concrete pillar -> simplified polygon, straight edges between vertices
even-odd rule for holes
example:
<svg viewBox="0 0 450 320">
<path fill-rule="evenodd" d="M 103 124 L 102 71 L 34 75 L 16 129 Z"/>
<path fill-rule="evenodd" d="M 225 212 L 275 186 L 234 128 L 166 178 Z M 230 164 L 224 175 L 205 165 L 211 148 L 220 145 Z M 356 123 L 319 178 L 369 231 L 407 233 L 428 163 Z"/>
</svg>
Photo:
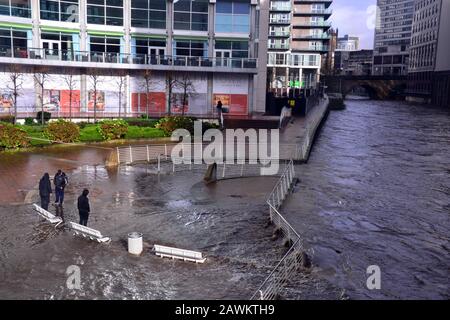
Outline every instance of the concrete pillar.
<svg viewBox="0 0 450 320">
<path fill-rule="evenodd" d="M 167 36 L 167 42 L 166 46 L 167 50 L 167 55 L 173 55 L 173 13 L 174 7 L 173 0 L 168 0 L 167 3 L 166 23 L 167 29 L 166 28 Z"/>
<path fill-rule="evenodd" d="M 87 25 L 86 16 L 87 7 L 86 4 L 86 0 L 79 0 L 79 14 L 80 34 L 80 42 L 79 40 L 80 51 L 88 51 L 87 38 L 87 28 L 86 23 Z"/>
<path fill-rule="evenodd" d="M 130 54 L 131 52 L 131 1 L 125 1 L 123 2 L 124 8 L 123 10 L 124 14 L 124 45 L 125 45 L 124 49 L 124 53 L 126 54 Z"/>
<path fill-rule="evenodd" d="M 40 1 L 38 0 L 31 0 L 31 5 L 32 9 L 33 9 L 31 13 L 32 23 L 32 35 L 33 33 L 32 44 L 33 48 L 39 48 L 41 47 L 40 40 L 40 10 Z"/>
<path fill-rule="evenodd" d="M 215 3 L 209 3 L 208 12 L 208 57 L 214 57 L 214 49 L 215 45 L 214 41 L 215 31 Z"/>
<path fill-rule="evenodd" d="M 258 59 L 258 72 L 256 76 L 256 84 L 254 88 L 254 93 L 253 112 L 265 112 L 266 101 L 267 60 L 268 33 L 269 17 L 269 9 L 270 1 L 259 1 L 259 5 L 257 5 L 257 1 L 252 1 L 252 7 L 255 6 L 255 18 L 258 10 L 259 12 L 259 21 L 252 20 L 250 25 L 258 23 L 258 31 L 254 40 L 258 47 L 257 57 Z"/>
</svg>

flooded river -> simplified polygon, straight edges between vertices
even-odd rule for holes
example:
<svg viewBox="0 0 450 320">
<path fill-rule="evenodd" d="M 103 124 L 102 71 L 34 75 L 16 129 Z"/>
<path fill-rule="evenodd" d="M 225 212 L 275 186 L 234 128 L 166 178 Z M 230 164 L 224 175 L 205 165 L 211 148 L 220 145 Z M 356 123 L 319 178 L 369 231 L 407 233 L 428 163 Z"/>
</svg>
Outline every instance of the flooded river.
<svg viewBox="0 0 450 320">
<path fill-rule="evenodd" d="M 332 111 L 315 143 L 308 163 L 298 167 L 300 182 L 293 196 L 289 199 L 284 208 L 287 218 L 315 251 L 315 261 L 319 275 L 345 290 L 348 296 L 353 299 L 380 298 L 384 299 L 449 298 L 450 250 L 449 238 L 450 234 L 450 112 L 423 106 L 412 106 L 401 102 L 359 101 L 346 100 L 347 109 L 343 111 Z M 378 265 L 381 270 L 381 290 L 368 290 L 366 286 L 367 275 L 366 270 L 369 265 Z"/>
<path fill-rule="evenodd" d="M 264 200 L 276 181 L 276 177 L 256 177 L 226 180 L 206 187 L 202 181 L 205 170 L 171 172 L 171 165 L 159 176 L 150 166 L 141 165 L 114 170 L 106 169 L 103 163 L 111 150 L 102 146 L 49 148 L 34 152 L 0 155 L 0 299 L 249 299 L 286 251 L 280 240 L 272 240 L 273 228 L 267 226 L 268 214 Z M 313 271 L 298 274 L 288 288 L 286 297 L 292 299 L 338 299 L 344 297 L 355 299 L 379 298 L 388 299 L 429 298 L 449 298 L 450 132 L 450 112 L 395 102 L 347 101 L 347 110 L 331 112 L 314 146 L 308 164 L 295 166 L 300 182 L 281 210 L 313 251 Z M 33 190 L 43 172 L 48 171 L 52 176 L 58 167 L 64 169 L 70 177 L 63 214 L 66 221 L 77 221 L 76 198 L 84 187 L 90 188 L 92 214 L 88 224 L 113 239 L 110 245 L 102 245 L 75 237 L 67 230 L 54 228 L 42 222 L 23 199 L 37 201 L 37 194 Z M 204 265 L 158 258 L 150 251 L 154 243 L 202 251 L 208 258 Z M 126 246 L 127 233 L 137 231 L 144 233 L 144 254 L 139 257 L 128 255 Z M 381 270 L 381 290 L 368 290 L 366 286 L 368 265 L 378 265 Z M 66 270 L 71 265 L 79 265 L 81 272 L 81 290 L 68 289 Z"/>
</svg>

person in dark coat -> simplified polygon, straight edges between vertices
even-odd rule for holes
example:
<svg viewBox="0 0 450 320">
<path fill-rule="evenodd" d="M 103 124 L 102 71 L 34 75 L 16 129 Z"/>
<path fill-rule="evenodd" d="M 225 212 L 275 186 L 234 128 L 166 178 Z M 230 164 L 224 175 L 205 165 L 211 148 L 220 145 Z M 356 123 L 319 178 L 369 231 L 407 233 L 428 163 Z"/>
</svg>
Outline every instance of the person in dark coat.
<svg viewBox="0 0 450 320">
<path fill-rule="evenodd" d="M 88 221 L 90 210 L 89 200 L 88 198 L 89 190 L 85 189 L 84 189 L 82 193 L 78 198 L 78 203 L 77 203 L 80 219 L 79 225 L 80 224 L 86 226 Z"/>
<path fill-rule="evenodd" d="M 54 177 L 55 193 L 56 198 L 55 201 L 55 205 L 59 205 L 62 206 L 64 199 L 64 191 L 68 181 L 66 174 L 60 170 L 58 170 Z"/>
<path fill-rule="evenodd" d="M 216 108 L 218 115 L 219 121 L 219 125 L 221 128 L 223 124 L 222 123 L 222 117 L 221 117 L 223 110 L 223 106 L 221 101 L 219 100 L 217 103 Z"/>
<path fill-rule="evenodd" d="M 45 172 L 43 176 L 40 180 L 39 185 L 39 193 L 41 201 L 41 207 L 46 210 L 48 210 L 49 202 L 50 204 L 50 194 L 52 193 L 52 189 L 49 174 Z"/>
</svg>

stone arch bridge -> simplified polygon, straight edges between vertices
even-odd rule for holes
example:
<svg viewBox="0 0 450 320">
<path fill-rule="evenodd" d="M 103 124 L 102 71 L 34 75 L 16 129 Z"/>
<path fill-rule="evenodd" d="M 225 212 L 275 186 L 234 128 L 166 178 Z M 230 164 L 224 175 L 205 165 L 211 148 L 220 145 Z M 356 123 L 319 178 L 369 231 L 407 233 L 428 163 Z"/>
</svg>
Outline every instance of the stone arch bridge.
<svg viewBox="0 0 450 320">
<path fill-rule="evenodd" d="M 360 87 L 365 88 L 371 99 L 395 99 L 404 94 L 406 88 L 407 80 L 407 76 L 358 76 L 340 75 L 338 76 L 324 76 L 322 79 L 324 83 L 327 87 L 326 91 L 330 93 L 334 92 L 337 93 L 341 93 L 344 97 L 351 92 L 355 88 Z"/>
</svg>

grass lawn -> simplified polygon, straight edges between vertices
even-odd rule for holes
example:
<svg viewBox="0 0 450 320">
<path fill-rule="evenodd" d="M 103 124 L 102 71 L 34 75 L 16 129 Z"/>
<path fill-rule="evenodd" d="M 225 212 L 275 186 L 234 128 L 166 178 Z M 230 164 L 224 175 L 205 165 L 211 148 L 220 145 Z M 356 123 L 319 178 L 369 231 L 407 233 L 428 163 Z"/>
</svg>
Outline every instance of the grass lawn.
<svg viewBox="0 0 450 320">
<path fill-rule="evenodd" d="M 43 127 L 41 126 L 32 126 L 24 125 L 20 127 L 25 130 L 28 134 L 29 137 L 34 138 L 38 138 L 36 139 L 31 139 L 29 143 L 33 146 L 43 146 L 53 144 L 45 139 L 48 139 L 44 136 L 43 131 Z"/>
<path fill-rule="evenodd" d="M 165 136 L 163 131 L 159 129 L 150 127 L 146 127 L 130 126 L 128 129 L 128 133 L 126 134 L 125 139 L 133 139 L 158 138 L 163 137 Z"/>
</svg>

